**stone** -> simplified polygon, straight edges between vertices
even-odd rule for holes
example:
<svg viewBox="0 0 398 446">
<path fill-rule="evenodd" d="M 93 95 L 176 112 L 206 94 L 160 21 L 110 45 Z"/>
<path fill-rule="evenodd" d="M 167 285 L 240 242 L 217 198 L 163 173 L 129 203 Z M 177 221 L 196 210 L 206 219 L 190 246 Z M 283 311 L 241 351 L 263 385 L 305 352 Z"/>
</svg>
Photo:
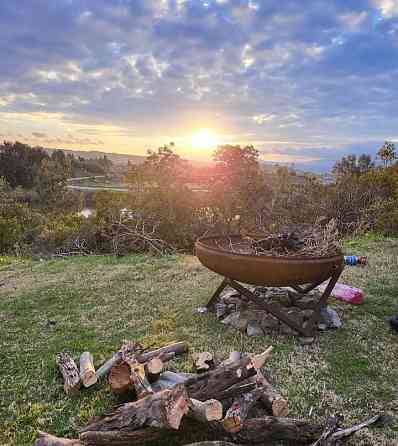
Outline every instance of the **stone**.
<svg viewBox="0 0 398 446">
<path fill-rule="evenodd" d="M 241 319 L 241 315 L 239 311 L 238 311 L 228 315 L 228 316 L 221 321 L 224 324 L 229 325 L 233 327 L 242 331 L 245 331 L 248 323 L 248 320 L 244 319 Z"/>
<path fill-rule="evenodd" d="M 274 330 L 278 329 L 280 324 L 278 319 L 272 315 L 270 314 L 265 314 L 261 320 L 260 323 L 261 326 L 264 331 Z"/>
<path fill-rule="evenodd" d="M 298 339 L 300 344 L 303 345 L 310 345 L 314 342 L 315 338 L 313 337 L 299 337 Z"/>
<path fill-rule="evenodd" d="M 252 337 L 257 336 L 262 336 L 265 334 L 264 333 L 258 321 L 256 320 L 250 320 L 247 326 L 247 335 Z"/>
<path fill-rule="evenodd" d="M 309 309 L 314 309 L 317 302 L 311 295 L 306 295 L 296 301 L 295 304 L 297 307 L 304 310 Z"/>
<path fill-rule="evenodd" d="M 328 328 L 335 328 L 333 329 L 341 328 L 343 324 L 337 312 L 333 309 L 329 307 L 323 307 L 320 312 L 321 316 L 321 323 L 325 324 Z"/>
</svg>

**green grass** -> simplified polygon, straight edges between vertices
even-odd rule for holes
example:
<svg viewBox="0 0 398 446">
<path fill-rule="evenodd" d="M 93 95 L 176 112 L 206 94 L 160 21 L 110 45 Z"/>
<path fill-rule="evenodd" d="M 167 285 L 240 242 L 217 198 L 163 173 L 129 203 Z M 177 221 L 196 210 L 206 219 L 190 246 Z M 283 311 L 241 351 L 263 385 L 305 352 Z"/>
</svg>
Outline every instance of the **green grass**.
<svg viewBox="0 0 398 446">
<path fill-rule="evenodd" d="M 96 256 L 38 262 L 0 257 L 0 319 L 0 445 L 24 446 L 32 444 L 39 429 L 61 436 L 76 436 L 77 429 L 93 415 L 100 414 L 117 402 L 104 383 L 84 390 L 73 400 L 63 394 L 62 381 L 55 366 L 54 357 L 58 351 L 67 350 L 77 359 L 84 350 L 92 351 L 97 366 L 111 356 L 124 339 L 135 339 L 147 345 L 159 345 L 175 340 L 186 340 L 192 351 L 210 350 L 219 358 L 224 358 L 232 350 L 259 352 L 272 343 L 276 352 L 269 366 L 270 372 L 282 391 L 289 399 L 292 416 L 308 418 L 310 410 L 312 420 L 324 421 L 327 415 L 338 412 L 344 414 L 348 424 L 378 412 L 397 413 L 398 407 L 398 336 L 392 333 L 385 321 L 386 317 L 398 312 L 398 241 L 373 236 L 346 242 L 346 252 L 369 255 L 369 266 L 365 268 L 346 268 L 342 281 L 365 289 L 367 301 L 361 306 L 352 306 L 335 301 L 331 303 L 344 320 L 344 327 L 337 331 L 322 333 L 313 346 L 300 346 L 294 338 L 281 336 L 249 338 L 217 322 L 214 316 L 196 314 L 196 308 L 206 302 L 220 281 L 219 277 L 203 268 L 193 256 L 178 256 L 159 259 L 143 255 L 120 258 Z M 391 427 L 361 431 L 350 445 L 398 445 L 398 427 L 395 420 Z M 170 365 L 181 370 L 190 371 L 189 357 L 180 357 Z"/>
</svg>

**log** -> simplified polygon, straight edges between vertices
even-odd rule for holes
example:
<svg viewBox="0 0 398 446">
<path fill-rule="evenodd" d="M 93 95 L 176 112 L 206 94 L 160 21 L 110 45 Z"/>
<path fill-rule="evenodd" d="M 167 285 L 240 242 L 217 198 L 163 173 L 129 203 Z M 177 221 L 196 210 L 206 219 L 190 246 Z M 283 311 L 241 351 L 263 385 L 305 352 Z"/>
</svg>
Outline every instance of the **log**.
<svg viewBox="0 0 398 446">
<path fill-rule="evenodd" d="M 131 382 L 130 373 L 130 368 L 128 364 L 124 362 L 118 364 L 113 366 L 109 374 L 108 378 L 108 382 L 110 386 L 111 390 L 114 394 L 121 395 L 128 393 L 133 387 Z"/>
<path fill-rule="evenodd" d="M 264 389 L 260 397 L 260 401 L 270 414 L 277 417 L 287 417 L 289 411 L 288 402 L 268 381 L 260 370 L 257 370 L 257 375 L 251 379 Z"/>
<path fill-rule="evenodd" d="M 179 429 L 182 417 L 189 411 L 189 400 L 184 386 L 177 386 L 171 390 L 166 390 L 150 395 L 135 402 L 124 404 L 120 406 L 112 413 L 98 418 L 82 429 L 82 432 L 93 431 L 116 431 L 122 429 L 127 433 L 142 427 L 150 427 L 170 429 Z"/>
<path fill-rule="evenodd" d="M 39 435 L 33 446 L 83 446 L 83 445 L 79 440 L 75 439 L 71 439 L 59 438 L 44 432 L 39 431 L 38 434 Z"/>
<path fill-rule="evenodd" d="M 225 365 L 229 364 L 233 362 L 235 362 L 241 359 L 242 355 L 240 352 L 236 351 L 232 351 L 227 359 L 223 361 L 220 365 Z"/>
<path fill-rule="evenodd" d="M 164 366 L 163 362 L 159 357 L 155 357 L 151 359 L 145 364 L 145 373 L 150 383 L 157 381 L 159 378 Z"/>
<path fill-rule="evenodd" d="M 112 368 L 114 366 L 122 361 L 124 357 L 129 355 L 134 354 L 138 351 L 142 350 L 142 348 L 139 344 L 132 342 L 125 342 L 122 346 L 118 352 L 117 352 L 96 371 L 96 375 L 98 379 L 108 375 Z"/>
<path fill-rule="evenodd" d="M 152 384 L 152 389 L 157 392 L 157 391 L 174 388 L 177 384 L 183 384 L 190 378 L 196 377 L 196 374 L 177 373 L 169 371 L 165 371 L 160 375 L 159 379 Z"/>
<path fill-rule="evenodd" d="M 203 352 L 199 353 L 196 353 L 192 355 L 193 363 L 195 369 L 197 373 L 199 373 L 207 371 L 214 366 L 214 364 L 213 355 L 209 352 Z"/>
<path fill-rule="evenodd" d="M 222 425 L 227 432 L 232 433 L 236 433 L 241 430 L 250 410 L 253 406 L 258 400 L 261 396 L 263 390 L 262 388 L 258 388 L 248 393 L 244 394 L 240 396 L 234 400 L 231 406 L 228 410 L 222 422 Z"/>
<path fill-rule="evenodd" d="M 194 399 L 190 399 L 188 416 L 197 420 L 197 421 L 204 422 L 217 421 L 222 419 L 223 411 L 223 407 L 221 403 L 215 399 L 211 399 L 203 402 Z"/>
<path fill-rule="evenodd" d="M 67 395 L 74 395 L 78 394 L 81 384 L 79 372 L 76 364 L 72 357 L 68 353 L 62 352 L 64 353 L 58 353 L 56 357 L 56 362 L 62 375 L 64 379 L 64 390 Z"/>
<path fill-rule="evenodd" d="M 312 442 L 318 438 L 322 433 L 323 429 L 321 425 L 295 419 L 269 416 L 267 417 L 247 419 L 242 428 L 238 433 L 233 435 L 233 439 L 238 442 L 244 444 L 264 444 L 268 442 L 281 440 L 294 442 L 293 444 L 308 443 Z"/>
<path fill-rule="evenodd" d="M 85 388 L 89 387 L 95 384 L 98 379 L 96 375 L 95 370 L 93 363 L 93 355 L 89 352 L 83 352 L 80 358 L 80 378 Z"/>
<path fill-rule="evenodd" d="M 148 352 L 143 353 L 137 356 L 137 360 L 142 363 L 147 362 L 151 359 L 155 357 L 160 357 L 164 362 L 165 360 L 162 355 L 173 353 L 177 355 L 187 352 L 188 348 L 186 342 L 176 342 L 160 348 L 156 350 Z"/>
<path fill-rule="evenodd" d="M 214 370 L 195 377 L 188 379 L 185 383 L 188 393 L 191 397 L 203 401 L 212 398 L 216 394 L 225 390 L 241 381 L 245 380 L 256 374 L 256 370 L 263 365 L 271 357 L 272 346 L 263 353 L 250 358 L 244 357 L 238 361 L 230 363 L 226 365 L 218 367 Z"/>
<path fill-rule="evenodd" d="M 105 431 L 86 431 L 80 434 L 80 440 L 84 446 L 130 446 L 135 444 L 139 444 L 147 442 L 151 442 L 162 438 L 165 434 L 165 430 L 153 428 L 145 428 L 127 432 L 125 430 Z"/>
<path fill-rule="evenodd" d="M 234 444 L 229 442 L 221 441 L 203 441 L 205 442 L 200 442 L 192 443 L 185 446 L 237 446 Z"/>
</svg>

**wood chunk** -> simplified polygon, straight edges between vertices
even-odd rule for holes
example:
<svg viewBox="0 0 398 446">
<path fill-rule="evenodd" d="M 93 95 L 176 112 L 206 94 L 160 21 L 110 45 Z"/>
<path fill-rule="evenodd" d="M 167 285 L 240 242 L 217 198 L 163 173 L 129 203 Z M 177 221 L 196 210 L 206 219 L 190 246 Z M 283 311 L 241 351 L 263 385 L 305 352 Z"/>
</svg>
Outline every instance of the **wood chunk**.
<svg viewBox="0 0 398 446">
<path fill-rule="evenodd" d="M 125 342 L 122 346 L 118 352 L 117 352 L 96 371 L 97 378 L 99 379 L 103 377 L 108 375 L 111 370 L 113 366 L 121 362 L 125 356 L 135 354 L 139 351 L 142 350 L 142 346 L 140 344 L 133 342 Z"/>
<path fill-rule="evenodd" d="M 196 371 L 199 373 L 207 371 L 214 366 L 214 364 L 213 355 L 209 352 L 203 352 L 199 353 L 193 353 L 192 357 L 194 364 L 193 364 Z"/>
<path fill-rule="evenodd" d="M 257 370 L 257 375 L 251 379 L 257 383 L 257 385 L 261 386 L 263 390 L 261 394 L 260 399 L 263 405 L 271 415 L 278 417 L 285 417 L 289 414 L 288 402 L 285 398 L 281 396 L 279 392 L 274 388 L 264 376 L 260 370 Z"/>
<path fill-rule="evenodd" d="M 171 429 L 178 430 L 183 416 L 188 413 L 189 407 L 189 399 L 186 391 L 184 387 L 180 385 L 171 390 L 166 390 L 150 395 L 135 402 L 127 403 L 117 407 L 113 413 L 97 418 L 91 423 L 82 429 L 82 432 L 95 431 L 100 431 L 102 432 L 123 430 L 125 432 L 130 432 L 143 427 L 149 427 Z"/>
<path fill-rule="evenodd" d="M 262 388 L 258 388 L 250 392 L 242 395 L 234 400 L 231 406 L 228 410 L 222 422 L 222 424 L 225 430 L 230 433 L 236 433 L 241 430 L 249 412 L 252 407 L 261 396 L 262 392 Z"/>
<path fill-rule="evenodd" d="M 159 378 L 164 366 L 163 362 L 159 357 L 155 357 L 151 359 L 146 363 L 145 364 L 145 373 L 147 377 L 149 382 L 154 382 Z"/>
<path fill-rule="evenodd" d="M 56 357 L 56 362 L 62 375 L 64 379 L 64 390 L 67 395 L 74 395 L 78 394 L 81 384 L 79 372 L 76 364 L 72 357 L 68 353 L 62 352 L 64 353 L 58 353 Z"/>
<path fill-rule="evenodd" d="M 98 379 L 96 375 L 95 370 L 93 363 L 93 355 L 89 352 L 83 352 L 80 358 L 80 377 L 84 387 L 89 387 L 95 384 Z"/>
<path fill-rule="evenodd" d="M 153 393 L 152 387 L 151 386 L 146 375 L 145 365 L 137 362 L 129 362 L 130 370 L 130 378 L 133 385 L 135 389 L 138 399 L 143 398 Z"/>
<path fill-rule="evenodd" d="M 108 382 L 110 386 L 112 392 L 118 395 L 125 394 L 130 391 L 133 387 L 130 376 L 130 368 L 128 364 L 124 362 L 122 362 L 112 367 L 108 377 Z"/>
<path fill-rule="evenodd" d="M 79 440 L 75 439 L 73 439 L 59 438 L 44 432 L 38 431 L 39 436 L 38 438 L 35 442 L 33 446 L 83 446 L 83 445 Z"/>
<path fill-rule="evenodd" d="M 254 368 L 257 370 L 261 369 L 265 364 L 271 357 L 272 355 L 273 348 L 271 345 L 270 347 L 262 353 L 257 355 L 252 356 L 251 360 Z"/>
<path fill-rule="evenodd" d="M 199 421 L 204 422 L 217 421 L 222 419 L 223 412 L 223 408 L 221 402 L 215 399 L 211 399 L 203 402 L 195 399 L 190 399 L 188 416 L 193 418 Z"/>
</svg>

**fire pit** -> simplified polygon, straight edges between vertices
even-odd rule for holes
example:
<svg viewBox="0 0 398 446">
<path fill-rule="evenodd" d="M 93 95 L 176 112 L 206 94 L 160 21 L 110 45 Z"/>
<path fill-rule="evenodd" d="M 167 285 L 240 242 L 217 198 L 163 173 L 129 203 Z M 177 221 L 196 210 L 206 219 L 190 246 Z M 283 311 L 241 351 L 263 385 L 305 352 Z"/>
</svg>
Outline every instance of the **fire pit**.
<svg viewBox="0 0 398 446">
<path fill-rule="evenodd" d="M 250 246 L 241 236 L 233 236 L 229 237 L 208 237 L 199 239 L 195 244 L 196 254 L 202 264 L 211 270 L 221 275 L 224 279 L 206 306 L 209 311 L 213 311 L 215 303 L 224 289 L 229 286 L 237 291 L 249 301 L 266 311 L 297 332 L 302 336 L 310 338 L 315 335 L 321 314 L 321 309 L 326 306 L 328 298 L 344 268 L 344 258 L 342 254 L 321 257 L 305 256 L 278 256 L 256 255 L 251 252 Z M 304 323 L 300 324 L 286 313 L 280 305 L 268 303 L 241 283 L 266 287 L 289 287 L 301 294 L 308 293 L 327 280 L 329 280 L 325 290 L 313 307 L 314 311 L 312 317 Z M 228 249 L 233 246 L 239 246 L 239 249 Z"/>
</svg>

